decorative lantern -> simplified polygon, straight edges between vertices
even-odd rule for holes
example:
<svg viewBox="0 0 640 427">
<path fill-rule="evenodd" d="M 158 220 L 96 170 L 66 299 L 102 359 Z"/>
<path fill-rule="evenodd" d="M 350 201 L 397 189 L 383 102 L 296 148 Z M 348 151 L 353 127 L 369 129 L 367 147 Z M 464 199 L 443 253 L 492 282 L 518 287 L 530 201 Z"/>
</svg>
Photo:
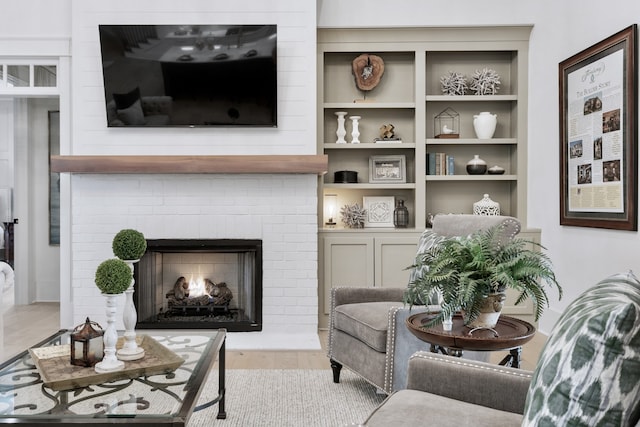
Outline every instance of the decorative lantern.
<svg viewBox="0 0 640 427">
<path fill-rule="evenodd" d="M 434 138 L 460 138 L 460 118 L 458 113 L 451 108 L 447 108 L 434 117 Z"/>
<path fill-rule="evenodd" d="M 80 325 L 76 326 L 71 334 L 70 356 L 71 364 L 77 366 L 92 367 L 103 359 L 104 354 L 103 329 L 98 323 L 90 321 L 89 317 L 87 317 L 85 323 Z"/>
<path fill-rule="evenodd" d="M 409 215 L 407 207 L 404 204 L 404 200 L 399 200 L 397 205 L 394 211 L 394 226 L 400 228 L 404 228 L 408 227 L 409 221 Z"/>
</svg>

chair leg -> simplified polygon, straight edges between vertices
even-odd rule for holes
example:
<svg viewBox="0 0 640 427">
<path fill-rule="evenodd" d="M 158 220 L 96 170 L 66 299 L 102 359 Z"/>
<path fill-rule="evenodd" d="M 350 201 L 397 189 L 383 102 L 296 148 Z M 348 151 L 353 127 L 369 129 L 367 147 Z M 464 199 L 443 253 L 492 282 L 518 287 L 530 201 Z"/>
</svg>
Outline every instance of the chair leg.
<svg viewBox="0 0 640 427">
<path fill-rule="evenodd" d="M 342 367 L 343 366 L 339 363 L 331 359 L 330 362 L 333 373 L 333 382 L 335 383 L 339 383 L 340 372 Z"/>
</svg>

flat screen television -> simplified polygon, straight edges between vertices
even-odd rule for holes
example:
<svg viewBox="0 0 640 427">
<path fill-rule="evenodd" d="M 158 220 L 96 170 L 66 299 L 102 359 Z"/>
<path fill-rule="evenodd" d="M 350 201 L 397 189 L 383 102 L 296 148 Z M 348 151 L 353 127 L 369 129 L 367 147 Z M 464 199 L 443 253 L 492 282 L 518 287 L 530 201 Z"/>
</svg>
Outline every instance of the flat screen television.
<svg viewBox="0 0 640 427">
<path fill-rule="evenodd" d="M 108 127 L 177 126 L 254 126 L 277 127 L 277 25 L 100 25 L 99 30 L 107 121 Z"/>
</svg>

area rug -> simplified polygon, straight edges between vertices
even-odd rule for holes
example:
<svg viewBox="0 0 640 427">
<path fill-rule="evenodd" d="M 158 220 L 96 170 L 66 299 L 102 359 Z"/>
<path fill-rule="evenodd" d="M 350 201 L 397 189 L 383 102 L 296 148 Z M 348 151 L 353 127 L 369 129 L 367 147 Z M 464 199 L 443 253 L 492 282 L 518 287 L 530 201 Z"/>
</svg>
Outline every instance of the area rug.
<svg viewBox="0 0 640 427">
<path fill-rule="evenodd" d="M 376 388 L 346 369 L 342 369 L 340 383 L 333 383 L 331 370 L 228 370 L 226 374 L 226 405 L 227 419 L 223 420 L 216 419 L 218 409 L 216 405 L 194 413 L 188 423 L 188 427 L 263 427 L 268 426 L 289 427 L 342 427 L 363 422 L 371 411 L 383 401 L 386 395 L 376 393 Z M 213 370 L 210 375 L 206 385 L 199 399 L 198 404 L 206 403 L 217 395 L 217 371 Z"/>
</svg>

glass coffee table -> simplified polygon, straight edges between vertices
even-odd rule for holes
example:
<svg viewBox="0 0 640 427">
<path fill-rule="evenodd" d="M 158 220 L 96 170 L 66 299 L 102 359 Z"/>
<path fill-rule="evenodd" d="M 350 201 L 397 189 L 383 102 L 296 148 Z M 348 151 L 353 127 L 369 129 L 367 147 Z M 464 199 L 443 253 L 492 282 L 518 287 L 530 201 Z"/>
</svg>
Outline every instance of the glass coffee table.
<svg viewBox="0 0 640 427">
<path fill-rule="evenodd" d="M 0 365 L 0 423 L 16 423 L 22 426 L 47 424 L 70 425 L 88 424 L 92 426 L 110 426 L 114 424 L 135 424 L 185 426 L 193 412 L 218 404 L 217 419 L 226 418 L 225 405 L 225 351 L 226 330 L 151 330 L 137 331 L 138 335 L 145 335 L 168 348 L 185 361 L 172 372 L 117 380 L 66 390 L 55 390 L 45 385 L 30 353 L 26 350 Z M 208 402 L 195 406 L 217 357 L 218 363 L 218 394 Z M 62 330 L 32 347 L 39 348 L 64 345 L 70 343 L 70 331 Z"/>
</svg>

